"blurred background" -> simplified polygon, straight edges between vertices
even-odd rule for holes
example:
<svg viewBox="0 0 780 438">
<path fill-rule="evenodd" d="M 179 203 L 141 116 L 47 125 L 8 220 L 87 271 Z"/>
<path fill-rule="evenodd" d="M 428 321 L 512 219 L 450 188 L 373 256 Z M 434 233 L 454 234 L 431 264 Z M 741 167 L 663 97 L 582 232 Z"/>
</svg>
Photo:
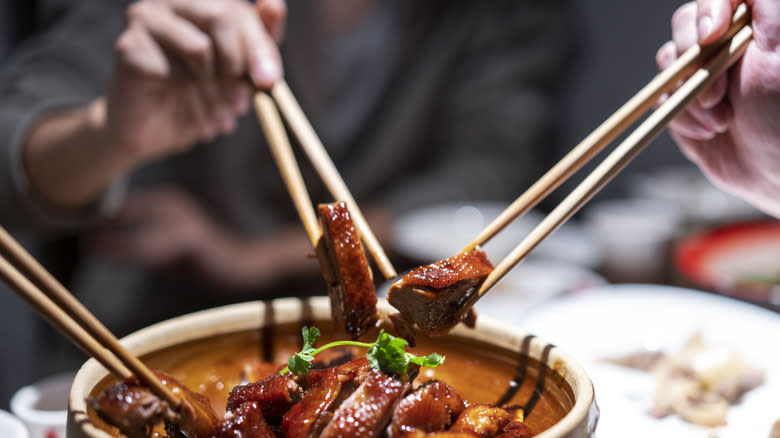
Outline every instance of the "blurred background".
<svg viewBox="0 0 780 438">
<path fill-rule="evenodd" d="M 567 287 L 580 287 L 607 282 L 639 282 L 682 283 L 681 277 L 673 272 L 668 243 L 687 231 L 721 222 L 761 218 L 758 212 L 710 186 L 684 158 L 665 132 L 655 141 L 579 215 L 569 234 L 552 243 L 540 258 L 529 265 L 536 271 L 526 271 L 525 281 L 543 282 L 551 276 L 566 279 L 566 285 L 554 284 L 547 289 L 553 294 Z M 590 132 L 648 81 L 656 72 L 655 51 L 670 38 L 670 16 L 681 3 L 677 0 L 573 0 L 571 4 L 573 15 L 580 21 L 575 29 L 578 54 L 560 102 L 561 115 L 559 136 L 550 147 L 549 156 L 558 158 Z M 19 388 L 44 376 L 63 371 L 57 361 L 57 352 L 43 342 L 44 323 L 20 299 L 3 289 L 0 293 L 0 408 L 7 409 L 10 397 Z M 34 33 L 36 20 L 34 2 L 2 0 L 0 4 L 0 64 L 17 44 Z M 495 205 L 456 206 L 456 211 L 472 228 L 465 227 L 465 236 L 489 219 Z M 404 241 L 394 243 L 409 267 L 435 255 L 430 253 L 415 253 L 414 249 L 404 250 Z M 568 183 L 541 207 L 550 209 L 575 183 Z M 414 227 L 431 218 L 425 215 L 407 218 Z M 402 220 L 397 235 L 407 234 Z M 520 286 L 508 285 L 503 293 L 508 293 Z M 23 236 L 18 236 L 35 251 L 34 245 Z M 580 181 L 581 171 L 572 181 Z M 646 240 L 636 239 L 639 234 Z"/>
</svg>

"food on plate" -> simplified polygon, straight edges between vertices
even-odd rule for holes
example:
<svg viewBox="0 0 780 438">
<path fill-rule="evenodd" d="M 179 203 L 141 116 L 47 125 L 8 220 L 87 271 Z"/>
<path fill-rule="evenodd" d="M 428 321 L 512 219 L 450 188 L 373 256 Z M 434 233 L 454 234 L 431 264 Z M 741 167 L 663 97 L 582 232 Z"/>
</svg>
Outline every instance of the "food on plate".
<svg viewBox="0 0 780 438">
<path fill-rule="evenodd" d="M 471 308 L 478 289 L 493 268 L 484 251 L 477 249 L 456 255 L 429 265 L 420 267 L 409 272 L 390 286 L 388 294 L 388 302 L 397 309 L 409 323 L 416 323 L 422 330 L 431 335 L 444 335 L 459 322 L 464 321 L 473 324 L 475 316 Z"/>
<path fill-rule="evenodd" d="M 698 333 L 691 337 L 680 350 L 672 353 L 632 354 L 625 357 L 608 360 L 613 363 L 652 372 L 657 382 L 653 398 L 652 415 L 660 418 L 674 413 L 688 422 L 705 426 L 718 426 L 726 424 L 726 416 L 729 406 L 738 402 L 745 393 L 761 385 L 766 377 L 764 371 L 747 363 L 736 353 L 724 347 L 711 345 L 705 342 L 702 335 Z M 643 356 L 651 360 L 647 361 L 635 360 Z"/>
<path fill-rule="evenodd" d="M 409 352 L 405 341 L 381 331 L 375 342 L 336 341 L 314 348 L 320 332 L 315 328 L 303 328 L 303 348 L 289 358 L 287 366 L 255 382 L 239 385 L 231 389 L 223 419 L 219 418 L 205 397 L 188 389 L 168 375 L 158 374 L 185 402 L 176 410 L 146 390 L 134 379 L 111 386 L 89 400 L 89 404 L 104 419 L 117 427 L 130 438 L 161 437 L 213 438 L 336 437 L 417 437 L 442 436 L 524 438 L 532 436 L 531 430 L 524 422 L 524 410 L 517 406 L 496 406 L 464 400 L 455 389 L 439 379 L 418 380 L 420 367 L 436 367 L 444 363 L 444 357 L 434 353 L 427 356 L 417 356 Z M 321 361 L 316 356 L 325 349 L 368 347 L 366 356 L 344 360 L 343 354 L 326 356 L 338 359 L 334 362 Z"/>
<path fill-rule="evenodd" d="M 327 284 L 328 294 L 331 301 L 332 316 L 337 325 L 342 326 L 353 339 L 357 339 L 371 328 L 376 327 L 379 321 L 379 315 L 376 308 L 377 300 L 372 275 L 360 237 L 353 223 L 345 202 L 318 205 L 318 213 L 323 235 L 318 250 L 322 270 Z"/>
</svg>

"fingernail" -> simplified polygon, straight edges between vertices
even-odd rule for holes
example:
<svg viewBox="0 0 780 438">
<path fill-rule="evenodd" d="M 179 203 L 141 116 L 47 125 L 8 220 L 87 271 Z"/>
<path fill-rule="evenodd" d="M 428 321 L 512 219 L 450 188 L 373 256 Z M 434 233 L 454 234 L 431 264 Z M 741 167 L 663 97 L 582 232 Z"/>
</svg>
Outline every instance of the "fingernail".
<svg viewBox="0 0 780 438">
<path fill-rule="evenodd" d="M 251 73 L 253 81 L 257 87 L 267 87 L 281 77 L 281 68 L 277 62 L 267 57 L 261 57 L 258 63 L 252 66 Z"/>
<path fill-rule="evenodd" d="M 706 40 L 711 34 L 713 29 L 713 25 L 711 17 L 705 15 L 705 16 L 700 17 L 697 23 L 698 38 L 700 42 Z"/>
</svg>

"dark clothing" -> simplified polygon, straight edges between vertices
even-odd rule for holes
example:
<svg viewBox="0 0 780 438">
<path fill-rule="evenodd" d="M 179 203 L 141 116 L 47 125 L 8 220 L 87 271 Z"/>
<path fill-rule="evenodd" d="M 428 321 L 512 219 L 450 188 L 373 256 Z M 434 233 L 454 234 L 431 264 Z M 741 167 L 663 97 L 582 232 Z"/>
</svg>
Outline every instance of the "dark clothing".
<svg viewBox="0 0 780 438">
<path fill-rule="evenodd" d="M 365 23 L 346 36 L 328 38 L 319 31 L 308 1 L 289 1 L 288 36 L 282 48 L 286 77 L 359 204 L 382 203 L 397 212 L 426 204 L 457 200 L 511 200 L 544 171 L 541 157 L 552 144 L 555 87 L 565 69 L 569 46 L 564 1 L 511 0 L 487 2 L 394 0 L 381 5 Z M 41 236 L 88 235 L 91 227 L 123 185 L 108 190 L 104 199 L 81 211 L 58 211 L 37 198 L 27 185 L 20 157 L 20 145 L 33 123 L 48 112 L 87 103 L 104 92 L 111 73 L 113 44 L 122 29 L 127 2 L 102 0 L 75 1 L 48 31 L 28 41 L 4 67 L 0 80 L 0 218 L 5 227 Z M 124 180 L 128 191 L 173 184 L 188 191 L 222 224 L 249 238 L 271 235 L 278 227 L 298 220 L 253 113 L 241 119 L 235 134 L 141 168 Z M 76 264 L 70 286 L 93 311 L 119 334 L 177 314 L 236 300 L 257 299 L 292 293 L 289 286 L 250 295 L 228 295 L 186 268 L 152 272 L 83 253 Z M 331 201 L 303 157 L 299 157 L 314 203 Z M 313 290 L 298 290 L 302 294 L 323 294 L 324 283 Z"/>
</svg>

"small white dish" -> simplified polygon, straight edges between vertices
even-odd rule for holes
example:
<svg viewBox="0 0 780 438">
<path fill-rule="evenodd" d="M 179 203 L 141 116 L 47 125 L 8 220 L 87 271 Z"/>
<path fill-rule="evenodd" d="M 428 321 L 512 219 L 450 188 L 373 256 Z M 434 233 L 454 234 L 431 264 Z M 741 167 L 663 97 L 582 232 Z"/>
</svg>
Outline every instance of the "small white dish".
<svg viewBox="0 0 780 438">
<path fill-rule="evenodd" d="M 9 412 L 0 409 L 0 437 L 7 438 L 29 438 L 29 433 L 24 423 L 18 418 Z"/>
<path fill-rule="evenodd" d="M 69 372 L 48 377 L 18 390 L 11 399 L 10 404 L 12 412 L 26 425 L 30 433 L 29 438 L 65 438 L 68 396 L 75 373 Z"/>
</svg>

